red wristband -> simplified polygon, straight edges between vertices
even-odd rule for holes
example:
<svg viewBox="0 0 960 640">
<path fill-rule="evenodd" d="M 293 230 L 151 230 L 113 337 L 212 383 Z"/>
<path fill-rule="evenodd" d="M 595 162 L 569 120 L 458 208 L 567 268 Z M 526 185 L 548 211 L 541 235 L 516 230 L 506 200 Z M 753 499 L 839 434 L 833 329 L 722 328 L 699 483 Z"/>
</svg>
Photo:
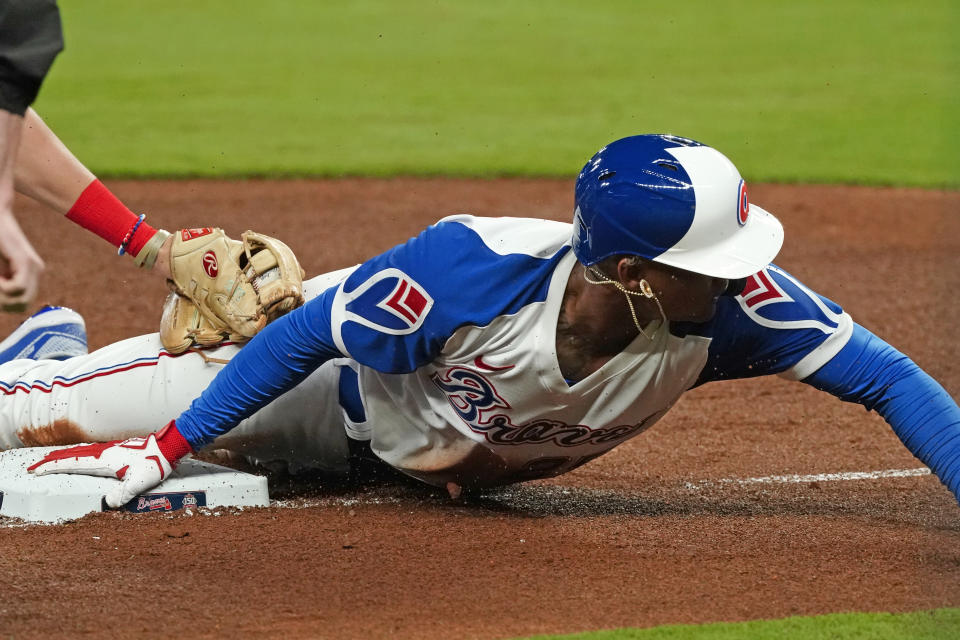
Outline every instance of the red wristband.
<svg viewBox="0 0 960 640">
<path fill-rule="evenodd" d="M 139 217 L 131 211 L 98 180 L 94 180 L 87 186 L 65 216 L 77 224 L 103 238 L 115 246 L 120 247 L 126 236 L 135 226 Z M 157 231 L 144 221 L 139 226 L 126 245 L 125 251 L 133 256 L 137 255 L 146 243 Z"/>
<path fill-rule="evenodd" d="M 171 421 L 156 434 L 156 439 L 158 447 L 166 459 L 174 466 L 179 459 L 193 452 L 192 447 L 180 433 L 176 426 L 175 421 Z"/>
</svg>

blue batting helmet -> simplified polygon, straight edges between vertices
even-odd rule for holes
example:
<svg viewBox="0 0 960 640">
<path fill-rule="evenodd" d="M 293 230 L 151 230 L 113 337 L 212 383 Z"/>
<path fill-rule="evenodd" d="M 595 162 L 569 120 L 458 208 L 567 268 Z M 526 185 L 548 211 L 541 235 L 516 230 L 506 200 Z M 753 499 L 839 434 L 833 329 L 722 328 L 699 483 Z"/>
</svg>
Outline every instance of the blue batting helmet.
<svg viewBox="0 0 960 640">
<path fill-rule="evenodd" d="M 775 257 L 783 242 L 783 228 L 774 216 L 748 201 L 745 183 L 733 163 L 717 150 L 689 139 L 668 135 L 638 135 L 617 140 L 598 151 L 584 166 L 576 181 L 573 235 L 573 250 L 581 263 L 591 265 L 613 255 L 626 254 L 635 255 L 678 268 L 720 278 L 743 278 L 759 271 Z"/>
</svg>

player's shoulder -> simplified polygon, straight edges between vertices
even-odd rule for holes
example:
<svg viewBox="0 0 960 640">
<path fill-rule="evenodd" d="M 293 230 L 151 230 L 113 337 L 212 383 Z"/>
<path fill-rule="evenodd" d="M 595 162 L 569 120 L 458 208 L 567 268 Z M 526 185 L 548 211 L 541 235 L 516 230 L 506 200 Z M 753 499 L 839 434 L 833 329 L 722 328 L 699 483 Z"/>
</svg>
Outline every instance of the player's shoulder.
<svg viewBox="0 0 960 640">
<path fill-rule="evenodd" d="M 457 328 L 466 325 L 485 327 L 498 317 L 514 315 L 527 306 L 546 300 L 556 267 L 570 251 L 570 226 L 551 221 L 522 218 L 484 218 L 462 215 L 445 218 L 400 245 L 364 262 L 339 285 L 330 304 L 334 339 L 341 352 L 381 371 L 409 371 L 433 358 Z"/>
<path fill-rule="evenodd" d="M 839 305 L 815 292 L 789 273 L 776 265 L 772 264 L 749 277 L 742 292 L 734 299 L 743 315 L 757 325 L 773 329 L 814 329 L 828 334 L 836 331 L 842 322 L 843 311 Z"/>
<path fill-rule="evenodd" d="M 458 214 L 443 218 L 425 232 L 441 241 L 452 240 L 461 245 L 465 239 L 476 248 L 483 248 L 499 255 L 525 255 L 538 258 L 546 258 L 555 254 L 571 237 L 571 224 L 544 219 L 515 217 L 484 217 L 465 214 Z"/>
<path fill-rule="evenodd" d="M 747 278 L 742 291 L 737 296 L 725 296 L 720 298 L 714 318 L 705 323 L 678 323 L 671 326 L 671 331 L 680 337 L 689 334 L 711 337 L 722 337 L 736 335 L 761 328 L 774 330 L 813 329 L 828 333 L 834 331 L 842 321 L 843 309 L 833 301 L 818 294 L 780 267 L 771 264 Z"/>
<path fill-rule="evenodd" d="M 406 242 L 364 263 L 346 280 L 345 289 L 352 290 L 375 275 L 387 271 L 394 276 L 402 273 L 416 280 L 436 297 L 473 290 L 478 287 L 488 291 L 493 283 L 505 284 L 528 278 L 532 271 L 543 277 L 550 273 L 556 261 L 570 246 L 571 228 L 569 224 L 540 219 L 507 217 L 491 218 L 461 214 L 443 218 Z"/>
<path fill-rule="evenodd" d="M 771 264 L 747 279 L 745 287 L 739 295 L 720 299 L 715 317 L 707 323 L 699 325 L 682 325 L 670 328 L 677 336 L 696 335 L 711 338 L 709 359 L 699 382 L 719 379 L 747 377 L 778 373 L 795 379 L 804 377 L 835 355 L 849 338 L 854 323 L 838 304 L 814 291 L 779 266 Z"/>
<path fill-rule="evenodd" d="M 570 225 L 553 221 L 527 218 L 490 218 L 468 215 L 454 215 L 442 219 L 405 243 L 365 263 L 346 281 L 344 291 L 353 291 L 366 287 L 366 283 L 386 277 L 392 281 L 405 281 L 427 300 L 448 301 L 455 309 L 484 309 L 486 314 L 496 315 L 509 309 L 515 310 L 516 303 L 527 304 L 542 299 L 548 282 L 558 261 L 570 248 Z"/>
</svg>

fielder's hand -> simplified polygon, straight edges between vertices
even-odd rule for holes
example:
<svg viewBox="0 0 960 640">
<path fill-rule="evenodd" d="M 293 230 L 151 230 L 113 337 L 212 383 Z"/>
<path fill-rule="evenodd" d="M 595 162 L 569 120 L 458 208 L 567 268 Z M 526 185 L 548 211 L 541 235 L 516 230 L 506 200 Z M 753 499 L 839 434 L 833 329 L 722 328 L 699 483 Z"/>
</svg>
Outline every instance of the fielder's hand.
<svg viewBox="0 0 960 640">
<path fill-rule="evenodd" d="M 190 446 L 177 429 L 173 420 L 165 428 L 144 438 L 133 438 L 122 441 L 84 445 L 53 451 L 27 469 L 38 476 L 53 473 L 64 473 L 110 477 L 120 480 L 105 496 L 106 504 L 112 508 L 119 508 L 136 496 L 155 487 L 168 477 L 181 458 L 193 451 Z"/>
<path fill-rule="evenodd" d="M 23 312 L 36 295 L 39 285 L 40 277 L 44 269 L 44 263 L 21 230 L 13 216 L 0 210 L 0 311 Z"/>
</svg>

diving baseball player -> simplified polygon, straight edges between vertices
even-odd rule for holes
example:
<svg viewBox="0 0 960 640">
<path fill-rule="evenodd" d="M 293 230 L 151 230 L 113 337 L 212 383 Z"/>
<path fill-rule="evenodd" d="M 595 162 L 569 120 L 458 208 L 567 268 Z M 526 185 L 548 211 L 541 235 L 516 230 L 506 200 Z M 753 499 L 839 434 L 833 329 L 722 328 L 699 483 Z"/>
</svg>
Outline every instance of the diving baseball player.
<svg viewBox="0 0 960 640">
<path fill-rule="evenodd" d="M 271 323 L 242 349 L 235 345 L 174 355 L 162 348 L 157 334 L 133 338 L 66 361 L 13 360 L 0 366 L 0 449 L 43 443 L 99 442 L 55 451 L 32 466 L 34 473 L 82 473 L 119 478 L 106 502 L 115 507 L 160 483 L 183 456 L 210 446 L 292 466 L 346 470 L 351 440 L 365 442 L 379 459 L 406 474 L 448 489 L 491 486 L 562 474 L 601 455 L 654 425 L 687 390 L 710 381 L 774 374 L 797 380 L 879 412 L 913 453 L 960 497 L 960 409 L 947 392 L 909 359 L 853 321 L 840 306 L 810 290 L 800 280 L 771 263 L 781 247 L 784 231 L 774 216 L 748 201 L 747 188 L 733 164 L 717 150 L 685 138 L 646 134 L 615 141 L 590 158 L 577 179 L 573 225 L 534 219 L 448 217 L 398 246 L 355 267 L 304 282 L 307 303 Z"/>
</svg>

